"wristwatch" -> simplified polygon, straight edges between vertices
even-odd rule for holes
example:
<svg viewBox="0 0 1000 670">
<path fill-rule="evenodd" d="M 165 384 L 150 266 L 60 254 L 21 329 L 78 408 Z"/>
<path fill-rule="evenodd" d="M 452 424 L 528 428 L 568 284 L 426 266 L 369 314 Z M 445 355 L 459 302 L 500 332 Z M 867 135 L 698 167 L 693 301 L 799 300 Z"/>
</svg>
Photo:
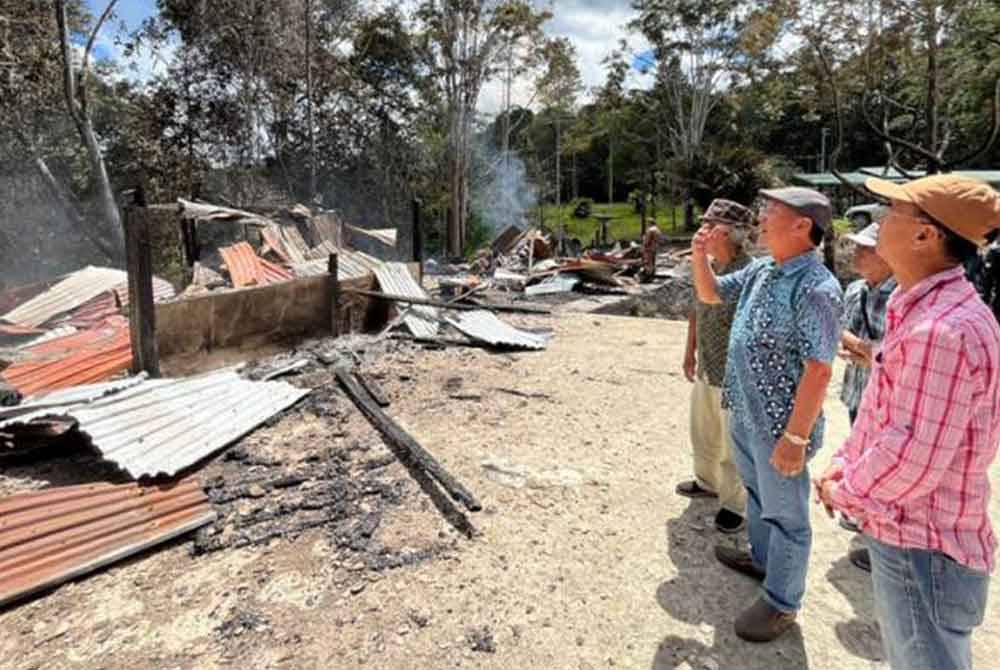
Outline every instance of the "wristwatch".
<svg viewBox="0 0 1000 670">
<path fill-rule="evenodd" d="M 789 432 L 785 431 L 783 437 L 789 442 L 796 446 L 804 447 L 809 445 L 810 442 L 808 438 L 804 438 Z"/>
</svg>

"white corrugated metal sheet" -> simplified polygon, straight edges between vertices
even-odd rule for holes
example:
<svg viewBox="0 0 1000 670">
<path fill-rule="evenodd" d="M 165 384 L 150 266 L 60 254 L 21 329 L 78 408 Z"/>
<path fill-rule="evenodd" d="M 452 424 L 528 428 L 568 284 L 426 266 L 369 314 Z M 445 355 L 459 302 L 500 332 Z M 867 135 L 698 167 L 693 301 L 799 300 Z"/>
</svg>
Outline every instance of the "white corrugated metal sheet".
<svg viewBox="0 0 1000 670">
<path fill-rule="evenodd" d="M 310 392 L 282 382 L 258 382 L 242 379 L 232 368 L 191 378 L 146 380 L 127 388 L 112 389 L 111 394 L 94 399 L 94 388 L 84 395 L 91 401 L 52 407 L 52 394 L 17 408 L 33 410 L 27 414 L 0 421 L 0 428 L 50 416 L 69 417 L 76 420 L 80 431 L 89 437 L 94 448 L 106 459 L 116 464 L 135 478 L 164 474 L 172 476 L 204 459 L 252 430 L 275 414 L 289 407 Z"/>
<path fill-rule="evenodd" d="M 330 253 L 338 253 L 338 279 L 349 279 L 363 277 L 375 271 L 376 268 L 382 266 L 383 262 L 376 258 L 358 251 L 339 249 L 328 243 L 312 249 L 315 255 L 322 257 L 314 260 L 292 265 L 291 270 L 298 277 L 315 276 L 327 273 L 328 265 L 328 257 Z"/>
<path fill-rule="evenodd" d="M 395 247 L 397 242 L 397 231 L 395 228 L 381 229 L 366 229 L 353 226 L 348 224 L 347 227 L 352 234 L 356 234 L 376 240 L 385 245 Z"/>
<path fill-rule="evenodd" d="M 550 336 L 531 333 L 515 328 L 504 322 L 491 312 L 483 310 L 476 310 L 461 313 L 454 317 L 445 317 L 448 323 L 472 339 L 485 342 L 495 346 L 540 350 L 545 348 Z"/>
<path fill-rule="evenodd" d="M 89 266 L 71 274 L 51 288 L 0 317 L 6 322 L 28 326 L 38 326 L 59 315 L 70 311 L 106 291 L 112 290 L 120 284 L 127 281 L 127 273 L 116 269 Z"/>
<path fill-rule="evenodd" d="M 412 276 L 406 264 L 398 262 L 388 262 L 375 270 L 376 277 L 384 293 L 426 299 L 429 297 Z M 399 305 L 397 309 L 407 309 L 403 321 L 414 335 L 420 337 L 433 337 L 438 333 L 439 325 L 439 318 L 438 311 L 432 307 L 416 305 L 411 306 Z"/>
</svg>

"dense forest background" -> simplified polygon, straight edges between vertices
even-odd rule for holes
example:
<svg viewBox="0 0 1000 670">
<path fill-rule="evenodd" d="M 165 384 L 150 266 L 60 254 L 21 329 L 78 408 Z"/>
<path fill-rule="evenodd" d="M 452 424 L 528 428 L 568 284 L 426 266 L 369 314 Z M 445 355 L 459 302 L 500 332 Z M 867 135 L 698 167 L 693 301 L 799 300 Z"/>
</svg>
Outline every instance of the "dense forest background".
<svg viewBox="0 0 1000 670">
<path fill-rule="evenodd" d="M 117 2 L 70 0 L 0 0 L 0 281 L 15 284 L 91 264 L 121 263 L 121 192 L 142 184 L 151 203 L 192 197 L 241 208 L 299 203 L 336 210 L 355 225 L 382 227 L 408 223 L 413 199 L 419 198 L 433 248 L 454 256 L 469 252 L 502 226 L 534 217 L 535 209 L 582 199 L 680 207 L 687 219 L 715 193 L 749 201 L 758 188 L 798 173 L 892 165 L 902 170 L 943 170 L 1000 166 L 997 99 L 1000 94 L 1000 3 L 988 0 L 634 0 L 628 40 L 608 44 L 603 83 L 585 89 L 573 40 L 548 37 L 545 28 L 560 4 L 504 0 L 428 0 L 395 4 L 339 0 L 158 0 L 155 13 L 136 29 L 117 21 Z M 499 111 L 481 111 L 482 88 L 499 84 L 504 93 Z M 114 29 L 121 58 L 94 50 L 95 35 Z M 154 73 L 137 78 L 125 62 L 137 54 L 158 63 Z"/>
</svg>

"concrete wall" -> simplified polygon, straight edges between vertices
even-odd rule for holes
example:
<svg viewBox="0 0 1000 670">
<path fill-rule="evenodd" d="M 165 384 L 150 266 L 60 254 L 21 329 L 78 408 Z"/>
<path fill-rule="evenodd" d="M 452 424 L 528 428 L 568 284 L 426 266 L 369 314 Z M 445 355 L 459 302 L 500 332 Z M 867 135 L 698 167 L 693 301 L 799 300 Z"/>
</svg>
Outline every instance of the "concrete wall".
<svg viewBox="0 0 1000 670">
<path fill-rule="evenodd" d="M 328 275 L 298 279 L 273 285 L 213 293 L 156 305 L 156 329 L 160 356 L 165 359 L 174 356 L 277 342 L 288 343 L 306 337 L 328 335 L 331 329 L 331 295 Z M 386 304 L 355 295 L 343 295 L 341 301 L 341 333 L 376 329 L 386 322 L 388 311 Z M 341 281 L 342 288 L 375 289 L 375 277 L 369 277 Z"/>
</svg>

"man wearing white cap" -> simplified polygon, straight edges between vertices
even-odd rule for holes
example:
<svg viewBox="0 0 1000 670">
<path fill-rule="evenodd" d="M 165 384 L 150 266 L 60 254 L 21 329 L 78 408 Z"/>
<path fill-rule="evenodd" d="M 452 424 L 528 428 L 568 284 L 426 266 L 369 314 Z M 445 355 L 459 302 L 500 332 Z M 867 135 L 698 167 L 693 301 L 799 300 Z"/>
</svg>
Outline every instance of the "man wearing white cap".
<svg viewBox="0 0 1000 670">
<path fill-rule="evenodd" d="M 989 518 L 990 483 L 988 474 L 1000 444 L 1000 327 L 965 275 L 962 264 L 1000 228 L 1000 196 L 985 183 L 954 175 L 935 175 L 899 185 L 876 179 L 866 181 L 868 189 L 892 201 L 890 211 L 881 221 L 876 249 L 892 269 L 899 286 L 888 303 L 886 334 L 877 354 L 852 433 L 817 486 L 818 496 L 831 515 L 835 509 L 859 520 L 870 551 L 876 615 L 891 667 L 895 670 L 943 670 L 972 668 L 971 632 L 982 623 L 997 542 Z"/>
<path fill-rule="evenodd" d="M 845 329 L 842 336 L 840 357 L 847 361 L 840 398 L 848 410 L 850 424 L 854 424 L 864 390 L 868 382 L 874 352 L 883 338 L 887 303 L 897 284 L 887 263 L 876 252 L 879 225 L 876 221 L 857 233 L 846 235 L 847 239 L 854 243 L 853 267 L 862 277 L 851 283 L 845 291 Z M 861 548 L 850 551 L 849 557 L 853 565 L 870 572 L 870 562 L 867 549 Z M 843 516 L 842 525 L 849 530 L 858 531 L 856 524 Z"/>
</svg>

